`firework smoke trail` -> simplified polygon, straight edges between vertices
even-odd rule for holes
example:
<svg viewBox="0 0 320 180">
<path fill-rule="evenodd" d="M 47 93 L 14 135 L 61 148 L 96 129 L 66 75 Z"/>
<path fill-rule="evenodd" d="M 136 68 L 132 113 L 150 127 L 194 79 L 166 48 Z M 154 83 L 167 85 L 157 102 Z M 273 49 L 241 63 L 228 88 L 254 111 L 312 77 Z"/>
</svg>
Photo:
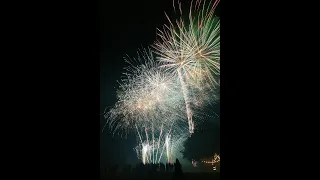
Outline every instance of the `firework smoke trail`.
<svg viewBox="0 0 320 180">
<path fill-rule="evenodd" d="M 178 70 L 178 75 L 180 80 L 181 86 L 185 101 L 187 116 L 189 128 L 189 132 L 192 134 L 194 131 L 194 123 L 192 119 L 192 111 L 190 106 L 190 102 L 188 94 L 188 91 L 186 87 L 187 85 L 185 83 L 181 74 L 181 70 Z"/>
<path fill-rule="evenodd" d="M 142 139 L 138 129 L 137 125 L 134 126 L 136 126 L 136 130 L 138 134 L 140 141 L 142 144 Z"/>
<path fill-rule="evenodd" d="M 157 40 L 152 47 L 155 49 L 155 53 L 160 56 L 159 60 L 162 64 L 162 67 L 171 72 L 177 74 L 183 91 L 190 134 L 194 133 L 194 123 L 192 117 L 193 115 L 190 101 L 189 88 L 199 88 L 203 89 L 203 86 L 209 83 L 215 87 L 219 85 L 216 79 L 219 77 L 220 69 L 220 24 L 218 19 L 213 16 L 215 8 L 219 2 L 219 0 L 211 2 L 207 5 L 205 1 L 202 4 L 201 0 L 197 0 L 194 5 L 191 3 L 189 14 L 189 25 L 186 25 L 182 17 L 181 3 L 178 1 L 181 16 L 179 21 L 178 19 L 174 25 L 166 13 L 168 21 L 169 19 L 170 26 L 165 25 L 163 31 L 159 30 L 157 34 L 160 40 Z M 193 13 L 198 14 L 194 19 Z"/>
</svg>

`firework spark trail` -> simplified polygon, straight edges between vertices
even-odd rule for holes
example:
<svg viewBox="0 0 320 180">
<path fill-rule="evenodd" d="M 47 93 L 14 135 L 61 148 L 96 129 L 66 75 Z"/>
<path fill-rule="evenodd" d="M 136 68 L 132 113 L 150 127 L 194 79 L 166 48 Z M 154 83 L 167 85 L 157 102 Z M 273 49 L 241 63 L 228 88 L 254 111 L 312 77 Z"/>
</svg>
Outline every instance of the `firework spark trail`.
<svg viewBox="0 0 320 180">
<path fill-rule="evenodd" d="M 169 164 L 171 162 L 170 155 L 170 149 L 169 151 L 170 145 L 169 147 L 170 143 L 170 136 L 168 133 L 165 140 L 166 149 L 167 153 L 166 151 L 167 155 L 167 160 Z"/>
<path fill-rule="evenodd" d="M 147 164 L 146 163 L 148 160 L 147 151 L 148 153 L 148 144 L 143 144 L 142 147 L 143 145 L 142 152 L 142 158 L 143 164 Z"/>
<path fill-rule="evenodd" d="M 159 157 L 158 162 L 159 164 L 161 159 L 161 158 L 163 154 L 165 147 L 165 142 L 162 147 L 162 150 Z"/>
<path fill-rule="evenodd" d="M 158 161 L 158 163 L 159 163 L 163 154 L 166 144 L 167 143 L 164 143 L 162 149 L 161 154 L 160 152 L 160 157 Z"/>
<path fill-rule="evenodd" d="M 149 148 L 149 143 L 150 145 L 149 141 L 147 128 L 145 128 L 145 132 L 147 141 L 147 145 Z M 149 159 L 151 159 L 151 154 L 149 152 Z M 149 160 L 148 159 L 148 161 L 149 161 Z"/>
<path fill-rule="evenodd" d="M 141 144 L 143 143 L 142 140 L 141 136 L 138 129 L 137 125 L 134 126 L 136 126 L 136 130 L 138 134 Z"/>
<path fill-rule="evenodd" d="M 154 144 L 154 128 L 152 123 L 152 135 L 153 147 L 155 147 Z M 153 156 L 153 163 L 155 161 L 154 156 L 155 158 L 154 151 L 155 148 L 151 149 L 153 150 L 152 154 L 153 152 L 152 158 Z"/>
<path fill-rule="evenodd" d="M 166 147 L 170 146 L 166 144 L 169 142 L 167 140 L 168 134 L 167 134 L 165 139 L 165 143 L 163 145 L 159 160 L 158 159 L 158 164 L 160 161 L 162 156 L 165 149 L 168 149 Z M 168 157 L 169 159 L 169 154 L 167 152 L 167 161 L 169 164 L 169 160 Z"/>
<path fill-rule="evenodd" d="M 160 141 L 162 136 L 163 126 L 162 124 L 161 126 L 160 135 L 158 141 L 158 145 L 156 155 L 156 160 L 158 156 L 158 151 L 160 147 Z"/>
</svg>

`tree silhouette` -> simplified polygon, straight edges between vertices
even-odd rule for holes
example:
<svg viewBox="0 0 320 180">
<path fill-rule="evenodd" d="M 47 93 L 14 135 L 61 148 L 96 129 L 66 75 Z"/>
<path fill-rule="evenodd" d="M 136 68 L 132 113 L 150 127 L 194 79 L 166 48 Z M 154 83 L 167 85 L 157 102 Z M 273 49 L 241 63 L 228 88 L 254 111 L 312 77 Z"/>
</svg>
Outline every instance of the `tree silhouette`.
<svg viewBox="0 0 320 180">
<path fill-rule="evenodd" d="M 203 124 L 204 128 L 193 134 L 192 136 L 188 138 L 184 144 L 184 149 L 182 152 L 184 158 L 190 160 L 188 161 L 192 161 L 192 159 L 199 160 L 199 159 L 213 156 L 215 153 L 220 154 L 220 126 L 217 124 L 210 122 L 208 122 Z"/>
</svg>

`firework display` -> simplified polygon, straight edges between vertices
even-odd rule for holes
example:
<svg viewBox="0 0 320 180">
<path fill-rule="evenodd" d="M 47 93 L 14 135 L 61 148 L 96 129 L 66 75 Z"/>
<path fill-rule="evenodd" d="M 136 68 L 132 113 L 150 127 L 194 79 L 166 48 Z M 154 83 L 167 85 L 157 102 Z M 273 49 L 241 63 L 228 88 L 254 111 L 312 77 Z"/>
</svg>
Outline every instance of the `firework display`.
<svg viewBox="0 0 320 180">
<path fill-rule="evenodd" d="M 202 110 L 206 106 L 211 104 L 219 99 L 220 49 L 220 23 L 218 18 L 214 16 L 215 9 L 219 1 L 205 1 L 197 0 L 191 3 L 187 20 L 182 17 L 181 3 L 177 1 L 180 16 L 175 22 L 166 15 L 169 21 L 169 25 L 165 25 L 163 29 L 157 31 L 157 39 L 151 46 L 152 49 L 139 49 L 135 58 L 128 56 L 124 58 L 128 65 L 123 73 L 124 77 L 118 82 L 119 86 L 117 90 L 117 101 L 114 106 L 104 113 L 107 122 L 106 123 L 113 133 L 118 132 L 122 133 L 132 131 L 136 133 L 137 137 L 137 145 L 134 149 L 138 157 L 144 164 L 149 163 L 172 162 L 176 158 L 183 147 L 183 143 L 189 135 L 193 134 L 197 123 L 201 123 L 201 119 L 209 117 Z M 174 0 L 173 6 L 176 10 L 176 4 Z"/>
</svg>

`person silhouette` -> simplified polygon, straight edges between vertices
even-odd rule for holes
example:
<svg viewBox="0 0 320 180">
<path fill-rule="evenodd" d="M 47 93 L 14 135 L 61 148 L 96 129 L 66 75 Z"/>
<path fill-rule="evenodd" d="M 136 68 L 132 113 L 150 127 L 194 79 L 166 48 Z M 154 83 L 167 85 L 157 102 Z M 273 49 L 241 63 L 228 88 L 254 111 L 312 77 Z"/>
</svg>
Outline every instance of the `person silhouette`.
<svg viewBox="0 0 320 180">
<path fill-rule="evenodd" d="M 165 170 L 167 172 L 169 172 L 169 165 L 170 164 L 166 163 Z"/>
<path fill-rule="evenodd" d="M 176 161 L 174 165 L 175 171 L 174 172 L 173 179 L 183 179 L 182 165 L 181 164 L 177 158 Z"/>
<path fill-rule="evenodd" d="M 162 163 L 160 163 L 160 172 L 165 172 L 165 165 Z"/>
<path fill-rule="evenodd" d="M 174 172 L 174 163 L 171 163 L 169 164 L 170 168 L 170 172 Z"/>
</svg>

